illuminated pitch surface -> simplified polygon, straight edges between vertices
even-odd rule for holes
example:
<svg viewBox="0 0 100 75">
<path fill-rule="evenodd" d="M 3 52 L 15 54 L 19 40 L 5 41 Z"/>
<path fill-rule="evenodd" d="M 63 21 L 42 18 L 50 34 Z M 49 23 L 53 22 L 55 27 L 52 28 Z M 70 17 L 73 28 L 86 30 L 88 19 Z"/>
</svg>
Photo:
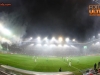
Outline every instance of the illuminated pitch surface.
<svg viewBox="0 0 100 75">
<path fill-rule="evenodd" d="M 85 69 L 93 67 L 94 63 L 98 63 L 100 60 L 100 56 L 87 56 L 79 57 L 75 57 L 67 58 L 72 62 L 72 66 L 70 66 L 72 67 L 68 66 L 68 62 L 67 62 L 66 58 L 61 59 L 63 58 L 61 57 L 47 57 L 49 58 L 45 57 L 38 57 L 37 59 L 37 57 L 22 55 L 18 55 L 4 54 L 0 54 L 0 63 L 6 65 L 12 66 L 14 67 L 23 69 L 28 70 L 40 72 L 58 72 L 60 67 L 61 67 L 63 72 L 66 71 L 74 72 L 75 73 L 80 71 L 78 70 L 85 70 Z M 36 63 L 35 61 L 36 58 Z"/>
</svg>

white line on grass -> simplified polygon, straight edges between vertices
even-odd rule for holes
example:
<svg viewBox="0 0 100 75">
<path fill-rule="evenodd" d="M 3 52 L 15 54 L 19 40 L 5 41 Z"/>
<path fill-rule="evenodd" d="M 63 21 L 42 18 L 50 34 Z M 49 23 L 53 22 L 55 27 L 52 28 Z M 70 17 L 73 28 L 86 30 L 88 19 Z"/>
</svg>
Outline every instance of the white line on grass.
<svg viewBox="0 0 100 75">
<path fill-rule="evenodd" d="M 76 69 L 81 72 L 81 70 L 80 69 L 73 66 L 69 66 Z M 67 64 L 68 66 L 68 64 L 63 61 L 63 63 Z M 59 60 L 61 61 L 60 58 Z"/>
</svg>

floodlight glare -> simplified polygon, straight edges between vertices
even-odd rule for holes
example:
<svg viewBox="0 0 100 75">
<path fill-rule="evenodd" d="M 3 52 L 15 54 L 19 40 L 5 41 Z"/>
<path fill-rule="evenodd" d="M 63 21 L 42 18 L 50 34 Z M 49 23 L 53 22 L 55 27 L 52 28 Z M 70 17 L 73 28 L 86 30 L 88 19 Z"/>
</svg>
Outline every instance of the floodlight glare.
<svg viewBox="0 0 100 75">
<path fill-rule="evenodd" d="M 65 44 L 64 47 L 69 47 L 69 46 Z"/>
<path fill-rule="evenodd" d="M 84 49 L 87 49 L 87 46 L 84 46 Z"/>
<path fill-rule="evenodd" d="M 32 40 L 33 38 L 31 36 L 29 40 Z"/>
<path fill-rule="evenodd" d="M 73 39 L 73 42 L 75 42 L 75 39 Z"/>
<path fill-rule="evenodd" d="M 37 46 L 43 46 L 41 44 L 37 44 Z"/>
<path fill-rule="evenodd" d="M 72 44 L 71 47 L 74 47 Z"/>
<path fill-rule="evenodd" d="M 30 46 L 33 46 L 35 44 L 30 44 Z"/>
<path fill-rule="evenodd" d="M 64 39 L 67 41 L 65 42 L 69 42 L 69 38 Z"/>
<path fill-rule="evenodd" d="M 100 34 L 97 35 L 100 36 Z"/>
<path fill-rule="evenodd" d="M 43 39 L 47 42 L 48 42 L 48 38 L 46 37 Z"/>
<path fill-rule="evenodd" d="M 47 37 L 45 37 L 44 40 L 47 40 Z"/>
<path fill-rule="evenodd" d="M 97 41 L 96 45 L 99 45 L 100 43 L 98 42 Z"/>
<path fill-rule="evenodd" d="M 59 43 L 58 47 L 62 47 L 61 43 L 60 45 Z"/>
<path fill-rule="evenodd" d="M 51 44 L 50 47 L 56 47 L 56 45 L 55 44 Z"/>
<path fill-rule="evenodd" d="M 37 42 L 40 43 L 41 43 L 41 38 L 39 37 L 37 37 Z"/>
<path fill-rule="evenodd" d="M 52 37 L 51 42 L 52 42 L 56 41 L 55 37 Z"/>
<path fill-rule="evenodd" d="M 61 36 L 58 40 L 59 40 L 60 43 L 61 41 L 62 43 L 63 39 Z"/>
<path fill-rule="evenodd" d="M 11 35 L 12 34 L 9 30 L 5 29 L 3 30 L 6 32 L 2 32 L 6 35 Z"/>
<path fill-rule="evenodd" d="M 78 48 L 72 45 L 70 46 L 73 48 Z"/>
<path fill-rule="evenodd" d="M 93 43 L 92 45 L 94 46 L 96 44 Z"/>
<path fill-rule="evenodd" d="M 13 35 L 14 38 L 17 36 Z"/>
<path fill-rule="evenodd" d="M 2 24 L 0 24 L 0 29 L 1 33 L 5 34 L 6 35 L 11 35 L 12 33 L 7 29 L 2 26 Z"/>
<path fill-rule="evenodd" d="M 52 37 L 52 40 L 55 40 L 55 37 Z"/>
<path fill-rule="evenodd" d="M 37 36 L 37 40 L 40 40 L 42 38 L 38 37 Z"/>
<path fill-rule="evenodd" d="M 95 38 L 95 36 L 92 37 Z"/>
<path fill-rule="evenodd" d="M 4 38 L 2 38 L 1 41 L 3 42 L 7 42 L 8 40 Z"/>
<path fill-rule="evenodd" d="M 45 47 L 49 45 L 45 44 L 44 44 Z"/>
<path fill-rule="evenodd" d="M 0 23 L 0 30 L 1 32 L 4 28 Z"/>
</svg>

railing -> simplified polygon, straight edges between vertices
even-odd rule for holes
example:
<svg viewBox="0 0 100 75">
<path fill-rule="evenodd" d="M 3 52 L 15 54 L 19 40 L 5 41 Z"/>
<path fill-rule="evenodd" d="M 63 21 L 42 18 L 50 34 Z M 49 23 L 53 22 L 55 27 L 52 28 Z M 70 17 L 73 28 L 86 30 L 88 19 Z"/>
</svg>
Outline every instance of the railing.
<svg viewBox="0 0 100 75">
<path fill-rule="evenodd" d="M 0 75 L 11 75 L 9 74 L 8 74 L 2 71 L 0 71 Z"/>
<path fill-rule="evenodd" d="M 1 67 L 2 71 L 3 71 L 9 75 L 10 74 L 11 75 L 15 75 L 13 74 L 18 75 L 75 75 L 71 72 L 41 72 L 29 71 L 16 68 L 4 65 L 1 65 Z"/>
<path fill-rule="evenodd" d="M 0 67 L 0 75 L 25 75 L 20 73 L 7 69 L 6 69 L 2 67 Z"/>
</svg>

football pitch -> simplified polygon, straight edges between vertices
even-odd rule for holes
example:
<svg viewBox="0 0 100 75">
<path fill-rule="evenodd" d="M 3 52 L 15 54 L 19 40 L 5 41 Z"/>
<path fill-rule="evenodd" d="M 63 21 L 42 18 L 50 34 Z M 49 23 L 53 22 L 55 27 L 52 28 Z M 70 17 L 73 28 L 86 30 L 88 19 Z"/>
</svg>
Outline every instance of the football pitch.
<svg viewBox="0 0 100 75">
<path fill-rule="evenodd" d="M 63 72 L 68 71 L 72 72 L 77 73 L 80 71 L 81 71 L 85 70 L 89 68 L 93 68 L 93 66 L 94 64 L 99 62 L 100 60 L 100 56 L 88 56 L 72 57 L 68 57 L 68 62 L 66 58 L 66 57 L 43 57 L 29 56 L 25 55 L 11 54 L 0 54 L 0 64 L 4 65 L 8 65 L 14 67 L 26 70 L 28 70 L 40 72 L 58 72 L 60 67 L 61 67 L 61 68 Z M 72 66 L 69 66 L 69 61 L 71 61 Z"/>
</svg>

